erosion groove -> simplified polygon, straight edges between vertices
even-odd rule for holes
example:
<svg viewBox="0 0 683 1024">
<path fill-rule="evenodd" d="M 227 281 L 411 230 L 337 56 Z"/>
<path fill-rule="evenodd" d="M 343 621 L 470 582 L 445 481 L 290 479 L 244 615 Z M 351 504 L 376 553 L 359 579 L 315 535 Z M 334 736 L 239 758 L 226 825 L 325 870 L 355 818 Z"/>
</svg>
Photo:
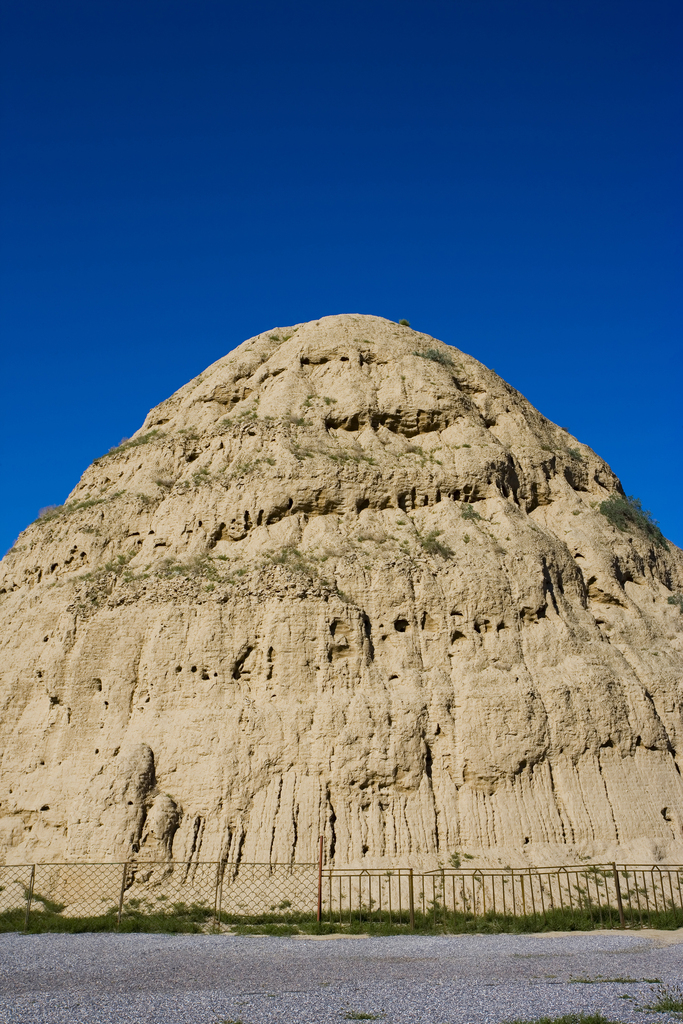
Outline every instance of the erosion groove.
<svg viewBox="0 0 683 1024">
<path fill-rule="evenodd" d="M 320 833 L 331 862 L 433 865 L 465 848 L 483 864 L 558 862 L 583 856 L 646 861 L 683 857 L 683 614 L 683 552 L 665 540 L 599 455 L 545 418 L 492 371 L 456 348 L 379 317 L 343 315 L 265 333 L 247 341 L 150 412 L 137 434 L 90 465 L 64 505 L 47 511 L 21 535 L 1 564 L 0 858 L 11 861 L 126 859 L 131 856 L 227 863 L 316 859 Z"/>
</svg>

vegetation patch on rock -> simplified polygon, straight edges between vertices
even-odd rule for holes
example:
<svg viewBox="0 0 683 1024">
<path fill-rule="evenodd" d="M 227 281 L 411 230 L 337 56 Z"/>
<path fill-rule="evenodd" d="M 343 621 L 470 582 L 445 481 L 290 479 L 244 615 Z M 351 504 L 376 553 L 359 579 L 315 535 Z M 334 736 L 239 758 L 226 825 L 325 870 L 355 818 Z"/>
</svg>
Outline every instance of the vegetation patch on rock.
<svg viewBox="0 0 683 1024">
<path fill-rule="evenodd" d="M 643 509 L 640 499 L 633 496 L 626 496 L 615 492 L 606 500 L 601 503 L 599 507 L 601 514 L 607 518 L 610 523 L 622 532 L 635 529 L 640 530 L 655 544 L 664 548 L 669 547 L 656 521 L 649 510 Z"/>
</svg>

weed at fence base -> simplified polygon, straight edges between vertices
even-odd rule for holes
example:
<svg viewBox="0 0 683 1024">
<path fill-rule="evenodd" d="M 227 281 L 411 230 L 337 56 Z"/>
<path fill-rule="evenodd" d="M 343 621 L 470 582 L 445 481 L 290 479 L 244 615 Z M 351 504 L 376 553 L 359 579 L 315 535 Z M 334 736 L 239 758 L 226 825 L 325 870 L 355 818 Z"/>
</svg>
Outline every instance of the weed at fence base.
<svg viewBox="0 0 683 1024">
<path fill-rule="evenodd" d="M 90 916 L 65 916 L 60 913 L 48 910 L 31 915 L 26 934 L 54 933 L 65 933 L 69 934 L 104 932 L 147 933 L 167 933 L 171 934 L 204 933 L 211 928 L 213 911 L 204 907 L 194 906 L 187 907 L 181 904 L 167 912 L 148 913 L 138 910 L 124 910 L 119 926 L 117 908 L 111 908 L 102 915 Z M 0 932 L 24 932 L 25 910 L 17 909 L 0 914 Z"/>
<path fill-rule="evenodd" d="M 363 934 L 375 936 L 418 934 L 519 934 L 556 931 L 589 931 L 606 926 L 584 911 L 550 910 L 543 914 L 514 917 L 490 912 L 485 915 L 464 914 L 440 909 L 436 921 L 433 913 L 416 913 L 413 932 L 408 922 L 389 921 L 386 915 L 376 911 L 364 913 L 355 912 L 343 920 L 317 920 L 315 913 L 240 915 L 222 915 L 220 931 L 240 935 L 269 935 L 275 937 L 290 937 L 296 935 Z M 70 933 L 99 932 L 203 934 L 216 930 L 212 908 L 179 904 L 169 911 L 148 913 L 138 909 L 124 910 L 119 927 L 115 907 L 100 916 L 71 917 L 49 911 L 31 915 L 27 932 L 31 934 L 50 932 Z M 24 910 L 13 910 L 0 915 L 0 932 L 24 931 L 25 918 Z M 683 927 L 683 911 L 660 913 L 661 920 L 652 922 L 651 927 L 666 929 Z"/>
<path fill-rule="evenodd" d="M 162 913 L 146 913 L 138 910 L 124 911 L 118 928 L 115 908 L 100 916 L 67 917 L 48 911 L 32 915 L 27 932 L 31 934 L 49 932 L 72 933 L 92 932 L 203 933 L 214 930 L 213 912 L 205 908 L 185 908 Z M 491 913 L 477 916 L 448 912 L 435 922 L 432 915 L 416 914 L 413 934 L 520 934 L 550 931 L 589 931 L 602 926 L 587 914 L 559 910 L 525 917 L 504 916 Z M 391 922 L 377 913 L 365 914 L 354 913 L 344 921 L 317 921 L 315 914 L 296 914 L 284 919 L 280 915 L 223 916 L 221 929 L 240 935 L 270 935 L 274 937 L 287 937 L 299 934 L 364 934 L 380 936 L 411 934 L 409 923 Z M 24 910 L 16 910 L 0 915 L 0 931 L 24 931 Z M 665 922 L 652 922 L 653 927 L 674 929 L 683 926 L 683 914 L 678 913 L 679 920 L 671 920 L 672 915 L 667 913 Z"/>
</svg>

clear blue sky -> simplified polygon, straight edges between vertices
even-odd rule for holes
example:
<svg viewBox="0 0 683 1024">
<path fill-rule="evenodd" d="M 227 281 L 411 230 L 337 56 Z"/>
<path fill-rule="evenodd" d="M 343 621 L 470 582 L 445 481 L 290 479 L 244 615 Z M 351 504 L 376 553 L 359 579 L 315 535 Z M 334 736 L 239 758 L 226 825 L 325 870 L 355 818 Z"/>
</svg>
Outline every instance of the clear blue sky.
<svg viewBox="0 0 683 1024">
<path fill-rule="evenodd" d="M 207 0 L 4 0 L 0 27 L 2 90 L 2 355 L 0 548 L 4 551 L 43 505 L 62 502 L 90 460 L 138 428 L 148 409 L 248 336 L 269 328 L 345 311 L 399 318 L 471 353 L 502 375 L 545 413 L 601 453 L 677 544 L 683 545 L 683 447 L 681 443 L 681 133 L 683 6 L 679 0 L 350 0 L 346 3 Z"/>
</svg>

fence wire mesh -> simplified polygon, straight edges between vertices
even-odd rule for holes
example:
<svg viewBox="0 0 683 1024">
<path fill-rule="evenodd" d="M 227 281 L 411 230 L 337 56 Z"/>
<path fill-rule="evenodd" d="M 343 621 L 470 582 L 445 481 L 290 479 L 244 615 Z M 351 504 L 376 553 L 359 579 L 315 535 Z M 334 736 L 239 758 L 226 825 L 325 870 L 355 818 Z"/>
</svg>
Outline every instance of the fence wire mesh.
<svg viewBox="0 0 683 1024">
<path fill-rule="evenodd" d="M 144 915 L 186 917 L 198 923 L 212 921 L 216 918 L 219 865 L 211 862 L 129 862 L 125 869 L 120 900 L 120 914 L 123 918 Z"/>
<path fill-rule="evenodd" d="M 318 894 L 318 864 L 263 864 L 241 864 L 237 867 L 228 865 L 223 876 L 219 896 L 220 911 L 224 921 L 237 921 L 241 918 L 280 916 L 310 915 L 316 913 Z"/>
<path fill-rule="evenodd" d="M 30 913 L 59 914 L 68 917 L 98 917 L 116 911 L 118 907 L 123 866 L 118 864 L 67 863 L 63 864 L 36 864 L 33 889 L 30 899 Z"/>
<path fill-rule="evenodd" d="M 415 870 L 408 868 L 382 869 L 330 868 L 318 863 L 301 864 L 150 861 L 131 860 L 125 863 L 73 863 L 0 866 L 0 928 L 65 929 L 68 922 L 81 922 L 83 928 L 125 929 L 206 930 L 247 923 L 319 921 L 340 928 L 364 924 L 411 929 L 473 930 L 481 926 L 503 931 L 520 924 L 554 927 L 669 927 L 683 925 L 683 867 L 664 865 L 584 865 L 577 867 Z"/>
</svg>

